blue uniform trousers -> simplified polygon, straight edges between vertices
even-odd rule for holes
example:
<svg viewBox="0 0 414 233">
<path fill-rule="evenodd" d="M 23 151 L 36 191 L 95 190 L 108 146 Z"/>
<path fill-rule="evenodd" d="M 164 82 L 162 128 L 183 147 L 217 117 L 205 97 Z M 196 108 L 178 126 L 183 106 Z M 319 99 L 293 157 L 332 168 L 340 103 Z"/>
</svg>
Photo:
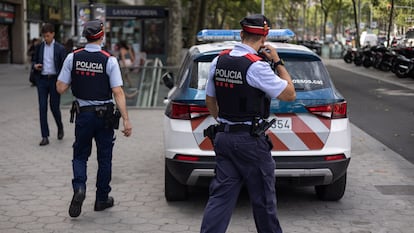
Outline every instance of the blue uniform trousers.
<svg viewBox="0 0 414 233">
<path fill-rule="evenodd" d="M 81 112 L 76 116 L 75 137 L 75 141 L 73 145 L 73 157 L 72 164 L 74 177 L 72 181 L 72 185 L 74 190 L 82 189 L 86 190 L 87 172 L 87 162 L 92 150 L 92 139 L 94 138 L 96 143 L 98 166 L 96 186 L 96 200 L 101 201 L 106 201 L 111 190 L 110 185 L 112 169 L 112 152 L 115 139 L 114 136 L 114 130 L 111 128 L 105 128 L 105 119 L 98 117 L 95 112 Z"/>
<path fill-rule="evenodd" d="M 250 136 L 250 133 L 246 132 L 228 133 L 222 132 L 217 133 L 214 144 L 217 165 L 215 171 L 215 176 L 210 185 L 210 196 L 206 206 L 201 227 L 201 233 L 224 233 L 228 226 L 232 213 L 237 201 L 241 188 L 245 184 L 249 194 L 256 226 L 258 233 L 283 233 L 277 217 L 276 208 L 275 179 L 274 174 L 275 164 L 270 153 L 271 147 L 265 136 L 257 137 Z"/>
<path fill-rule="evenodd" d="M 49 97 L 50 95 L 50 108 L 58 128 L 63 128 L 61 117 L 60 104 L 60 95 L 56 89 L 56 83 L 57 79 L 55 78 L 38 77 L 36 80 L 36 84 L 38 92 L 39 112 L 40 123 L 41 129 L 41 133 L 42 137 L 49 137 L 49 130 L 47 116 L 47 112 L 48 108 L 47 106 Z"/>
</svg>

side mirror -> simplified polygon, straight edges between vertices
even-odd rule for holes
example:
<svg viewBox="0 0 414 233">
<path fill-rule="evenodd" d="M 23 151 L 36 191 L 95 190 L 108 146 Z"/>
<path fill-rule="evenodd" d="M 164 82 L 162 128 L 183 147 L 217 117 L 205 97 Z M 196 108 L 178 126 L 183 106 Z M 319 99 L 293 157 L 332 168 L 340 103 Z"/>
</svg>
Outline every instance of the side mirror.
<svg viewBox="0 0 414 233">
<path fill-rule="evenodd" d="M 164 83 L 164 84 L 167 88 L 172 89 L 174 86 L 174 79 L 173 74 L 172 72 L 168 72 L 162 75 L 162 79 Z"/>
</svg>

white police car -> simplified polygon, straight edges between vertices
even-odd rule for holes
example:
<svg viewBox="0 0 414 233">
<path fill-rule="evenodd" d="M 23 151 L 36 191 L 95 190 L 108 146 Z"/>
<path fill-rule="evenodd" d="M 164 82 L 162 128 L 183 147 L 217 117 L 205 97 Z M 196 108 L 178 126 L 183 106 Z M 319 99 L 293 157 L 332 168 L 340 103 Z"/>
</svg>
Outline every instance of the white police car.
<svg viewBox="0 0 414 233">
<path fill-rule="evenodd" d="M 345 193 L 347 169 L 351 155 L 351 140 L 350 125 L 347 115 L 347 103 L 340 93 L 336 90 L 320 57 L 306 47 L 287 43 L 273 42 L 267 42 L 276 48 L 292 78 L 296 91 L 297 99 L 293 102 L 285 102 L 273 99 L 271 103 L 271 118 L 278 119 L 268 131 L 274 145 L 272 155 L 276 163 L 275 175 L 277 184 L 315 186 L 317 196 L 322 200 L 340 200 Z M 205 88 L 211 61 L 223 50 L 232 49 L 239 39 L 239 30 L 203 30 L 198 35 L 199 40 L 234 40 L 228 41 L 202 44 L 191 47 L 185 57 L 177 76 L 172 83 L 167 77 L 163 81 L 171 84 L 164 119 L 165 173 L 165 196 L 168 201 L 174 201 L 185 200 L 188 196 L 188 186 L 208 185 L 214 175 L 215 159 L 215 154 L 210 140 L 203 136 L 203 130 L 212 124 L 217 123 L 207 110 L 205 103 Z M 282 30 L 270 30 L 267 40 L 285 40 L 295 35 L 289 30 Z"/>
</svg>

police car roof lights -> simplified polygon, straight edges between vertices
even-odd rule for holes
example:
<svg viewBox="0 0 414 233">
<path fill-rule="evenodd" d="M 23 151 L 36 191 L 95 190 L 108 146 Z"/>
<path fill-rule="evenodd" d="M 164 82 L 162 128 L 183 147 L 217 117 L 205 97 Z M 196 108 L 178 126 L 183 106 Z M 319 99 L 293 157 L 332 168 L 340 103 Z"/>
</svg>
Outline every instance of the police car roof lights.
<svg viewBox="0 0 414 233">
<path fill-rule="evenodd" d="M 204 29 L 197 33 L 197 40 L 201 42 L 236 41 L 241 41 L 240 34 L 240 29 Z M 269 41 L 277 41 L 282 42 L 289 41 L 293 39 L 295 35 L 295 33 L 289 29 L 270 29 L 266 39 Z"/>
</svg>

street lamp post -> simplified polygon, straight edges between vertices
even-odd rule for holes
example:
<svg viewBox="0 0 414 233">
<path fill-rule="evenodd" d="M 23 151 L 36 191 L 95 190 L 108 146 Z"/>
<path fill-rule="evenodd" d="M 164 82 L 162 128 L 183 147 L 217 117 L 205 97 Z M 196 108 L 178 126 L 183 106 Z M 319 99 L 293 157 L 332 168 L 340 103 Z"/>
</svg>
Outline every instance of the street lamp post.
<svg viewBox="0 0 414 233">
<path fill-rule="evenodd" d="M 94 18 L 94 9 L 93 11 L 94 5 L 94 0 L 89 0 L 89 5 L 90 15 L 90 19 L 88 20 L 93 20 Z"/>
<path fill-rule="evenodd" d="M 264 15 L 265 11 L 264 13 L 265 9 L 265 0 L 261 0 L 261 14 Z"/>
</svg>

